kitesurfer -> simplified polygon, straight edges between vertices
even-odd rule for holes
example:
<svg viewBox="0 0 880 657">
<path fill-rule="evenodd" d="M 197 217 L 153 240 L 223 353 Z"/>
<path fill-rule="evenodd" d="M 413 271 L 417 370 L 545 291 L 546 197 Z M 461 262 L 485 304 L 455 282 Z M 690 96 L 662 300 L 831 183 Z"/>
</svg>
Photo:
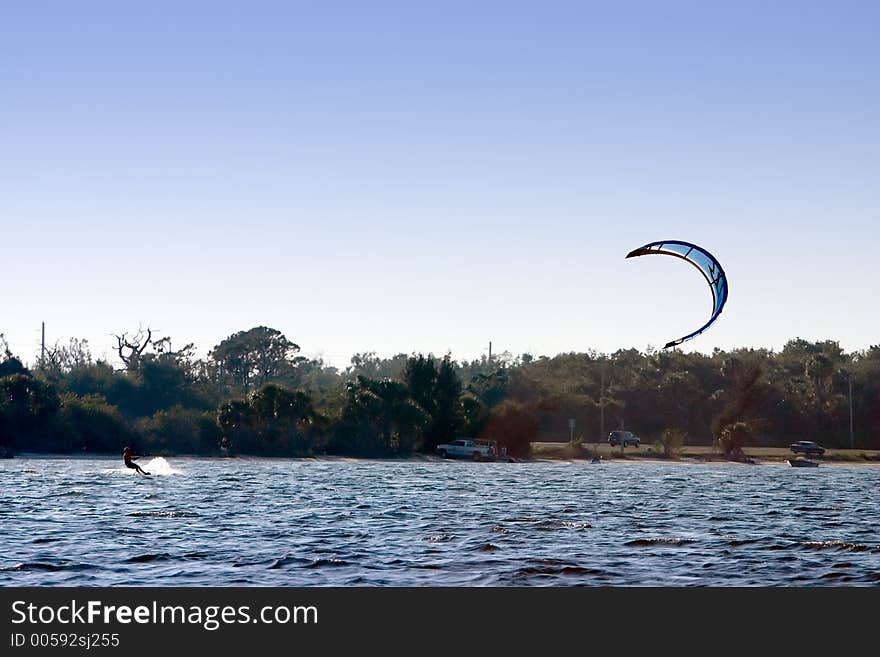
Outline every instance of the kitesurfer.
<svg viewBox="0 0 880 657">
<path fill-rule="evenodd" d="M 134 456 L 132 451 L 130 447 L 126 446 L 123 451 L 123 457 L 124 463 L 127 468 L 130 468 L 143 475 L 148 475 L 149 473 L 145 471 L 138 465 L 134 461 L 140 457 Z"/>
</svg>

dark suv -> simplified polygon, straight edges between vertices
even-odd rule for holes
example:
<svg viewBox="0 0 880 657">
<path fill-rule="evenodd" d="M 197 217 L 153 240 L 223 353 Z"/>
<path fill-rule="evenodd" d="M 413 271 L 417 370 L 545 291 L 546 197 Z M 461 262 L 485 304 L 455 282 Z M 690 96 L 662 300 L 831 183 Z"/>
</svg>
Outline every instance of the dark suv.
<svg viewBox="0 0 880 657">
<path fill-rule="evenodd" d="M 812 441 L 797 441 L 797 442 L 790 444 L 790 448 L 793 453 L 802 453 L 808 455 L 806 456 L 815 455 L 820 456 L 824 454 L 825 448 Z"/>
<path fill-rule="evenodd" d="M 640 439 L 631 432 L 629 431 L 613 431 L 609 433 L 608 440 L 609 445 L 613 446 L 620 445 L 622 441 L 624 449 L 626 447 L 633 446 L 638 448 L 640 445 Z"/>
</svg>

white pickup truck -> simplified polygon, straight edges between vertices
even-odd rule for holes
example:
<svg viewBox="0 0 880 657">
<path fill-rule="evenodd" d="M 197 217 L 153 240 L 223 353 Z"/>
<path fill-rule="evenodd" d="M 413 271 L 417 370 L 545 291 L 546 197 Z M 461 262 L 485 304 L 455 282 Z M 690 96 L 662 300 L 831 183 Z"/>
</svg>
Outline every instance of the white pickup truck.
<svg viewBox="0 0 880 657">
<path fill-rule="evenodd" d="M 445 458 L 449 457 L 454 458 L 463 458 L 475 460 L 492 460 L 495 456 L 495 451 L 491 445 L 481 441 L 477 441 L 469 439 L 456 439 L 450 443 L 438 445 L 436 449 L 439 456 Z"/>
</svg>

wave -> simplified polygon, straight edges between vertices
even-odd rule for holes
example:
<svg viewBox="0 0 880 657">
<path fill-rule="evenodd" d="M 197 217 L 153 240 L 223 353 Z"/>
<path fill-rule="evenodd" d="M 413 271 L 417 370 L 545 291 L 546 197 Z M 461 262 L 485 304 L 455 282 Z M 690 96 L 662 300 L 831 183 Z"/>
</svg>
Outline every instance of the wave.
<svg viewBox="0 0 880 657">
<path fill-rule="evenodd" d="M 506 519 L 503 522 L 514 523 L 532 524 L 531 529 L 542 531 L 552 531 L 560 529 L 585 529 L 593 527 L 589 522 L 582 522 L 549 518 L 527 517 L 515 517 Z M 494 526 L 491 531 L 499 533 L 506 533 L 508 530 L 500 526 Z"/>
<path fill-rule="evenodd" d="M 352 565 L 347 561 L 342 559 L 334 558 L 320 558 L 313 561 L 308 567 L 315 568 L 325 566 L 343 566 Z"/>
<path fill-rule="evenodd" d="M 351 562 L 337 558 L 322 558 L 312 559 L 288 555 L 274 561 L 268 568 L 269 570 L 282 569 L 288 566 L 295 566 L 307 568 L 318 568 L 326 566 L 336 567 L 352 565 Z"/>
<path fill-rule="evenodd" d="M 312 563 L 310 562 L 312 561 L 301 557 L 285 556 L 274 561 L 267 569 L 279 569 L 291 565 L 296 565 L 301 566 Z"/>
<path fill-rule="evenodd" d="M 164 457 L 157 457 L 152 459 L 147 463 L 142 465 L 143 469 L 150 473 L 152 475 L 162 476 L 175 475 L 180 475 L 187 474 L 183 471 L 172 467 Z"/>
<path fill-rule="evenodd" d="M 169 561 L 190 560 L 199 560 L 209 558 L 208 555 L 200 553 L 187 553 L 181 556 L 174 555 L 164 552 L 160 553 L 147 553 L 134 556 L 125 560 L 126 563 L 145 563 Z"/>
<path fill-rule="evenodd" d="M 626 546 L 642 546 L 665 545 L 679 546 L 696 542 L 692 539 L 688 539 L 675 537 L 657 537 L 659 538 L 636 539 L 628 541 L 623 544 Z"/>
<path fill-rule="evenodd" d="M 592 528 L 592 525 L 588 522 L 576 522 L 566 521 L 562 523 L 562 527 L 569 529 L 583 529 Z"/>
<path fill-rule="evenodd" d="M 880 546 L 871 546 L 862 544 L 852 543 L 836 540 L 830 540 L 826 541 L 808 541 L 800 543 L 805 547 L 820 550 L 828 549 L 851 552 L 861 552 L 880 553 Z"/>
<path fill-rule="evenodd" d="M 185 471 L 175 468 L 163 457 L 156 457 L 147 462 L 138 463 L 141 468 L 151 475 L 155 476 L 186 475 Z M 132 468 L 123 466 L 116 468 L 107 468 L 102 470 L 102 474 L 113 474 L 136 475 L 137 471 Z"/>
<path fill-rule="evenodd" d="M 594 568 L 589 568 L 567 563 L 554 563 L 555 560 L 547 560 L 547 562 L 536 565 L 523 567 L 517 570 L 513 575 L 513 579 L 519 579 L 537 576 L 556 576 L 563 575 L 567 576 L 580 575 L 591 575 L 596 576 L 604 574 L 602 570 Z"/>
<path fill-rule="evenodd" d="M 161 553 L 159 554 L 143 554 L 132 557 L 126 560 L 126 563 L 148 563 L 158 561 L 167 561 L 174 560 L 173 556 L 167 553 Z"/>
<path fill-rule="evenodd" d="M 140 511 L 128 513 L 127 516 L 132 517 L 149 517 L 172 518 L 190 518 L 199 517 L 198 513 L 184 511 L 168 510 L 161 511 Z"/>
<path fill-rule="evenodd" d="M 54 494 L 53 497 L 79 497 L 88 495 L 89 494 L 80 489 L 70 489 L 72 490 L 67 490 Z"/>
<path fill-rule="evenodd" d="M 89 564 L 80 564 L 76 563 L 62 564 L 57 564 L 41 562 L 22 562 L 10 567 L 0 568 L 0 570 L 6 571 L 25 572 L 46 572 L 69 571 L 103 570 L 100 566 Z"/>
</svg>

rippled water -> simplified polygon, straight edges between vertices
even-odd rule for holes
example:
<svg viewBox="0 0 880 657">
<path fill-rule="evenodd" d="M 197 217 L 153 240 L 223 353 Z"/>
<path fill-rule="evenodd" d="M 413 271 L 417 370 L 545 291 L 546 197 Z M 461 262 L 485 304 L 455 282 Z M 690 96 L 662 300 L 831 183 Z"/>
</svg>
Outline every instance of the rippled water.
<svg viewBox="0 0 880 657">
<path fill-rule="evenodd" d="M 824 464 L 816 469 L 797 469 L 782 465 L 698 464 L 629 462 L 543 462 L 514 464 L 443 461 L 351 461 L 176 458 L 143 463 L 157 475 L 143 478 L 121 467 L 119 460 L 19 458 L 0 462 L 0 585 L 144 585 L 167 586 L 224 585 L 412 585 L 523 586 L 604 585 L 731 586 L 878 585 L 880 576 L 880 466 Z"/>
</svg>

